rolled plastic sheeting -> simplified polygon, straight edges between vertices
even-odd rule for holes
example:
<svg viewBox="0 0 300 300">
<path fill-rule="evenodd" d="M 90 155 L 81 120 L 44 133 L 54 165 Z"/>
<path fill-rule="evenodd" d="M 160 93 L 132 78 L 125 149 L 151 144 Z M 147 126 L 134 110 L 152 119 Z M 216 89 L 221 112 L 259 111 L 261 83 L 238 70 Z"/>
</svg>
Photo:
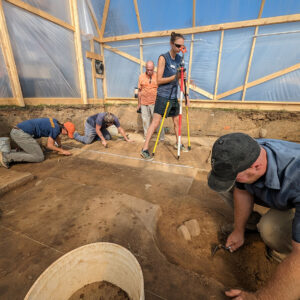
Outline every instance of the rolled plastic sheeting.
<svg viewBox="0 0 300 300">
<path fill-rule="evenodd" d="M 144 283 L 142 271 L 138 262 L 131 252 L 124 248 L 116 244 L 108 243 L 93 243 L 78 248 L 64 255 L 47 268 L 40 276 L 33 285 L 23 300 L 65 300 L 70 298 L 74 293 L 85 285 L 100 281 L 107 281 L 119 287 L 125 291 L 132 300 L 144 300 Z"/>
<path fill-rule="evenodd" d="M 23 97 L 80 97 L 78 75 L 77 64 L 75 54 L 73 32 L 51 22 L 23 10 L 4 1 L 3 5 L 8 29 L 22 89 Z"/>
<path fill-rule="evenodd" d="M 12 93 L 10 85 L 10 83 L 6 67 L 3 56 L 2 51 L 0 46 L 0 98 L 8 98 L 13 96 Z"/>
</svg>

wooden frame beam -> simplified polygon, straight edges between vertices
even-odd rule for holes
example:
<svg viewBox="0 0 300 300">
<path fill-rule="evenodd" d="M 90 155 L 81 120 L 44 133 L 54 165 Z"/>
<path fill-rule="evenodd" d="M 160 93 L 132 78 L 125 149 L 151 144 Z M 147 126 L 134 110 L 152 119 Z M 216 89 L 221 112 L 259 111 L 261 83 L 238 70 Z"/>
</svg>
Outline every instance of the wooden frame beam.
<svg viewBox="0 0 300 300">
<path fill-rule="evenodd" d="M 107 97 L 107 88 L 106 73 L 107 72 L 105 68 L 104 69 L 103 84 L 103 89 L 104 105 Z M 103 63 L 105 67 L 104 47 L 104 45 L 102 42 L 101 45 L 101 53 L 103 57 Z"/>
<path fill-rule="evenodd" d="M 2 0 L 0 0 L 0 47 L 2 50 L 3 55 L 8 74 L 10 82 L 12 92 L 13 96 L 17 101 L 18 105 L 23 107 L 25 106 L 24 102 L 18 74 L 17 69 L 14 58 L 14 56 L 10 40 L 9 35 L 6 24 L 5 16 L 3 10 Z"/>
<path fill-rule="evenodd" d="M 135 13 L 137 18 L 138 27 L 139 29 L 139 33 L 142 33 L 142 28 L 139 12 L 137 0 L 133 0 L 135 9 Z M 141 39 L 139 40 L 140 44 L 140 60 L 142 63 L 143 59 L 143 40 Z M 143 66 L 141 62 L 140 64 L 140 74 L 144 73 L 143 72 Z"/>
<path fill-rule="evenodd" d="M 219 78 L 220 66 L 222 54 L 223 43 L 224 35 L 224 30 L 221 31 L 221 36 L 220 40 L 219 49 L 218 61 L 216 77 L 215 86 L 214 95 L 213 99 L 216 100 L 217 98 L 217 94 Z"/>
<path fill-rule="evenodd" d="M 5 0 L 5 1 L 14 5 L 18 7 L 36 15 L 45 19 L 49 21 L 65 28 L 72 31 L 75 31 L 75 28 L 71 25 L 57 18 L 46 12 L 28 4 L 22 1 L 18 0 Z"/>
<path fill-rule="evenodd" d="M 246 84 L 246 88 L 249 88 L 260 84 L 273 79 L 281 76 L 296 70 L 300 69 L 300 63 L 273 73 L 255 80 Z M 217 99 L 221 99 L 228 96 L 236 93 L 242 90 L 243 90 L 244 86 L 240 86 L 236 88 L 218 95 L 217 94 Z"/>
<path fill-rule="evenodd" d="M 134 39 L 167 36 L 171 35 L 172 30 L 182 34 L 187 34 L 200 33 L 212 31 L 226 30 L 231 29 L 243 28 L 247 27 L 269 25 L 274 24 L 294 22 L 300 21 L 300 14 L 292 14 L 294 15 L 279 16 L 277 17 L 263 18 L 251 20 L 219 24 L 194 27 L 182 29 L 176 29 L 143 33 L 124 35 L 104 38 L 100 41 L 105 42 L 109 42 Z"/>
<path fill-rule="evenodd" d="M 107 17 L 110 3 L 110 0 L 106 0 L 105 3 L 103 13 L 102 22 L 100 30 L 100 42 L 102 42 L 103 37 L 105 30 Z"/>
<path fill-rule="evenodd" d="M 86 52 L 86 57 L 91 59 L 95 59 L 98 60 L 103 61 L 103 56 L 99 54 L 93 52 L 87 51 Z M 94 51 L 94 45 L 94 41 L 92 40 L 89 41 L 93 44 L 93 47 L 91 44 L 90 47 L 91 45 L 91 50 Z"/>
<path fill-rule="evenodd" d="M 84 104 L 88 104 L 87 97 L 87 92 L 86 85 L 84 68 L 82 52 L 81 41 L 81 37 L 79 21 L 77 2 L 77 0 L 70 0 L 71 14 L 72 21 L 74 25 L 75 29 L 74 36 L 74 40 L 77 64 L 79 76 L 79 80 L 81 96 L 83 103 Z"/>
<path fill-rule="evenodd" d="M 243 90 L 242 97 L 242 102 L 243 100 L 244 102 L 246 93 L 250 70 L 251 68 L 253 55 L 256 43 L 256 37 L 258 32 L 259 26 L 256 26 L 255 29 L 254 36 L 252 42 L 248 64 L 245 78 Z M 261 18 L 265 2 L 265 0 L 261 0 L 261 4 L 259 13 L 258 18 L 258 19 Z"/>
<path fill-rule="evenodd" d="M 91 51 L 93 52 L 88 52 L 87 50 L 86 55 L 86 57 L 91 58 L 92 77 L 93 93 L 94 98 L 98 98 L 97 89 L 96 77 L 95 64 L 95 57 L 94 55 L 102 57 L 101 55 L 98 55 L 94 53 L 91 53 L 94 52 L 94 41 L 92 40 L 90 40 L 90 47 Z M 90 55 L 93 57 L 88 57 L 88 55 Z"/>
</svg>

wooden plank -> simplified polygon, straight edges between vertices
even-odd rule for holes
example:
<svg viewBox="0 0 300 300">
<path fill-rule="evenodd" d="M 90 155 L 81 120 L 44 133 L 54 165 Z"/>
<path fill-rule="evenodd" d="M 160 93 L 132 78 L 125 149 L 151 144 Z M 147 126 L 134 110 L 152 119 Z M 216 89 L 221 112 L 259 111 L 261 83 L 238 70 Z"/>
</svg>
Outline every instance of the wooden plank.
<svg viewBox="0 0 300 300">
<path fill-rule="evenodd" d="M 17 99 L 13 98 L 0 98 L 0 106 L 14 105 L 18 105 L 18 103 Z"/>
<path fill-rule="evenodd" d="M 224 35 L 224 30 L 222 30 L 221 33 L 221 35 L 219 49 L 218 61 L 217 70 L 215 86 L 214 95 L 213 99 L 216 100 L 218 87 L 219 77 L 220 66 L 222 54 L 223 43 Z"/>
<path fill-rule="evenodd" d="M 145 64 L 143 60 L 143 41 L 144 40 L 140 39 L 140 74 L 144 73 L 143 72 L 143 63 Z"/>
<path fill-rule="evenodd" d="M 73 17 L 75 30 L 74 37 L 75 48 L 76 54 L 76 58 L 79 75 L 79 78 L 81 97 L 84 104 L 88 104 L 87 99 L 87 94 L 85 77 L 83 60 L 81 42 L 81 38 L 79 20 L 78 13 L 77 0 L 69 0 L 72 2 L 70 2 L 72 10 Z"/>
<path fill-rule="evenodd" d="M 86 57 L 92 59 L 96 59 L 102 61 L 103 61 L 103 56 L 99 54 L 93 52 L 87 51 L 86 52 Z M 93 44 L 93 49 L 94 49 L 94 42 L 92 39 L 91 41 Z M 93 51 L 95 50 L 93 50 L 91 50 Z"/>
<path fill-rule="evenodd" d="M 243 100 L 244 102 L 246 93 L 250 70 L 251 68 L 253 55 L 256 43 L 256 38 L 259 28 L 259 26 L 256 26 L 255 29 L 254 36 L 252 42 L 248 64 L 245 78 L 243 90 L 242 97 L 242 102 Z M 261 18 L 265 2 L 265 0 L 262 0 L 259 13 L 258 18 Z"/>
<path fill-rule="evenodd" d="M 196 0 L 193 0 L 193 24 L 192 22 L 193 25 L 191 26 L 195 27 L 196 25 Z"/>
<path fill-rule="evenodd" d="M 24 98 L 24 101 L 26 105 L 68 105 L 81 104 L 82 106 L 82 99 L 80 98 Z"/>
<path fill-rule="evenodd" d="M 300 14 L 292 14 L 294 15 L 279 16 L 277 17 L 263 18 L 251 20 L 219 24 L 194 27 L 187 28 L 181 29 L 176 29 L 161 31 L 147 32 L 135 34 L 131 34 L 118 36 L 108 37 L 102 39 L 102 42 L 109 42 L 134 39 L 166 36 L 170 36 L 171 32 L 174 31 L 183 34 L 191 34 L 215 31 L 232 29 L 249 27 L 266 25 L 283 23 L 296 22 L 300 21 Z"/>
<path fill-rule="evenodd" d="M 191 84 L 190 83 L 189 88 L 195 91 L 200 94 L 201 94 L 210 99 L 213 99 L 213 95 L 210 93 L 200 88 L 193 84 Z"/>
<path fill-rule="evenodd" d="M 103 13 L 102 22 L 100 30 L 100 40 L 104 39 L 103 38 L 103 37 L 105 30 L 106 22 L 109 8 L 110 0 L 106 0 L 105 3 Z"/>
<path fill-rule="evenodd" d="M 142 33 L 142 28 L 140 18 L 139 11 L 138 7 L 137 0 L 133 0 L 135 9 L 135 13 L 136 13 L 137 20 L 139 31 L 139 33 Z"/>
<path fill-rule="evenodd" d="M 6 24 L 5 16 L 3 11 L 2 0 L 0 0 L 0 46 L 2 50 L 3 55 L 9 78 L 12 92 L 13 96 L 17 101 L 18 105 L 23 107 L 25 106 L 24 102 L 21 88 L 19 78 L 12 48 L 10 41 L 9 35 Z"/>
<path fill-rule="evenodd" d="M 104 99 L 96 98 L 98 99 L 92 98 L 88 98 L 88 102 L 89 104 L 98 105 L 96 104 L 104 105 Z"/>
<path fill-rule="evenodd" d="M 249 88 L 260 84 L 273 79 L 281 76 L 296 70 L 300 69 L 300 63 L 284 69 L 268 75 L 261 78 L 255 80 L 249 83 L 247 83 L 246 87 Z M 238 92 L 242 90 L 244 86 L 240 86 L 236 88 L 218 95 L 217 94 L 217 99 L 221 99 Z"/>
<path fill-rule="evenodd" d="M 105 78 L 104 77 L 104 75 L 101 75 L 96 73 L 95 77 L 101 79 Z"/>
<path fill-rule="evenodd" d="M 104 44 L 103 47 L 108 50 L 113 52 L 128 59 L 129 60 L 130 60 L 138 64 L 142 64 L 142 66 L 145 66 L 145 62 L 131 55 L 120 50 L 116 48 L 114 48 L 108 45 Z"/>
<path fill-rule="evenodd" d="M 94 98 L 98 98 L 97 89 L 96 77 L 95 64 L 95 59 L 92 58 L 91 61 L 92 74 L 92 78 L 93 92 Z M 93 53 L 94 51 L 94 41 L 92 40 L 90 40 L 90 48 Z"/>
<path fill-rule="evenodd" d="M 189 60 L 189 67 L 187 81 L 187 93 L 189 93 L 191 78 L 192 61 L 193 55 L 194 39 L 194 34 L 192 34 L 191 39 L 190 53 Z"/>
<path fill-rule="evenodd" d="M 71 25 L 57 18 L 46 12 L 28 4 L 22 1 L 18 0 L 4 0 L 18 7 L 36 15 L 45 19 L 49 21 L 65 28 L 72 31 L 75 31 L 75 28 Z"/>
<path fill-rule="evenodd" d="M 107 97 L 107 87 L 106 72 L 105 68 L 104 68 L 104 72 L 103 85 L 103 89 L 104 103 L 104 105 Z M 103 57 L 103 61 L 104 67 L 105 67 L 105 63 L 104 50 L 104 45 L 105 44 L 101 43 L 101 53 Z"/>
<path fill-rule="evenodd" d="M 90 13 L 91 13 L 92 19 L 96 28 L 99 38 L 100 38 L 100 36 L 101 32 L 98 24 L 97 19 L 93 11 L 94 10 L 89 9 Z"/>
</svg>

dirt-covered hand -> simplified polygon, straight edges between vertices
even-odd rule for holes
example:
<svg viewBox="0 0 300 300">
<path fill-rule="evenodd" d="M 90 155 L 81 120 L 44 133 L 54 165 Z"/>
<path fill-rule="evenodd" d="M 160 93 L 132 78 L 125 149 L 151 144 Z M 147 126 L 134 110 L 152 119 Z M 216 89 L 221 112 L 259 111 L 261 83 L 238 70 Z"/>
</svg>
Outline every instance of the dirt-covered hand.
<svg viewBox="0 0 300 300">
<path fill-rule="evenodd" d="M 244 233 L 236 230 L 235 230 L 228 236 L 226 244 L 226 248 L 228 248 L 230 252 L 234 252 L 235 251 L 239 248 L 244 244 Z"/>
<path fill-rule="evenodd" d="M 103 146 L 106 147 L 107 147 L 107 143 L 104 139 L 104 141 L 101 141 Z"/>
<path fill-rule="evenodd" d="M 254 295 L 256 294 L 251 293 L 236 289 L 232 289 L 230 290 L 225 292 L 226 296 L 230 297 L 233 300 L 258 300 L 258 298 Z"/>
<path fill-rule="evenodd" d="M 72 155 L 72 153 L 66 150 L 62 150 L 61 154 L 62 153 L 64 155 L 68 156 Z"/>
</svg>

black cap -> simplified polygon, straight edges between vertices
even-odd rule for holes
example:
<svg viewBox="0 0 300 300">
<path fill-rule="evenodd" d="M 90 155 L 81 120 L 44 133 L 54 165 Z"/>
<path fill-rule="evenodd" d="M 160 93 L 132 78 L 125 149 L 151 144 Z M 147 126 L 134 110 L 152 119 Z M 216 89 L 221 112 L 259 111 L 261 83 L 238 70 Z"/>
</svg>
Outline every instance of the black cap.
<svg viewBox="0 0 300 300">
<path fill-rule="evenodd" d="M 214 144 L 212 150 L 211 165 L 212 169 L 208 177 L 208 184 L 210 188 L 218 192 L 223 192 L 229 190 L 234 184 L 237 174 L 247 169 L 256 161 L 260 154 L 261 149 L 258 143 L 253 138 L 246 134 L 242 133 L 232 133 L 220 137 Z"/>
</svg>

